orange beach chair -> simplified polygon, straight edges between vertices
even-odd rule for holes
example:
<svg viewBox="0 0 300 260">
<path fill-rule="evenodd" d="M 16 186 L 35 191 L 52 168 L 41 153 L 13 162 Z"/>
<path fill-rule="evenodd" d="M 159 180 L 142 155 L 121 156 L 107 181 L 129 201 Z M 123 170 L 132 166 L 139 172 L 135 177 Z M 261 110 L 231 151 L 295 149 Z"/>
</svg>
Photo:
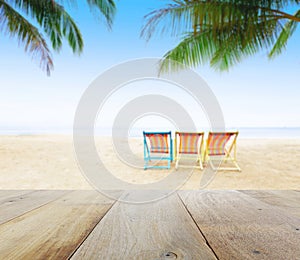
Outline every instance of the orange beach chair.
<svg viewBox="0 0 300 260">
<path fill-rule="evenodd" d="M 237 163 L 236 156 L 236 143 L 238 132 L 209 132 L 207 141 L 206 146 L 204 158 L 205 162 L 209 163 L 214 170 L 234 170 L 241 171 L 241 169 Z M 229 162 L 230 162 L 230 166 L 223 166 Z M 216 161 L 218 165 L 214 164 Z"/>
<path fill-rule="evenodd" d="M 174 147 L 175 153 L 174 157 L 175 159 L 175 167 L 177 170 L 179 166 L 182 167 L 196 167 L 202 169 L 203 169 L 202 158 L 202 148 L 203 144 L 204 134 L 203 132 L 191 133 L 193 132 L 175 132 L 175 149 Z M 196 160 L 199 164 L 199 166 L 183 164 L 179 164 L 181 159 L 182 160 Z"/>
</svg>

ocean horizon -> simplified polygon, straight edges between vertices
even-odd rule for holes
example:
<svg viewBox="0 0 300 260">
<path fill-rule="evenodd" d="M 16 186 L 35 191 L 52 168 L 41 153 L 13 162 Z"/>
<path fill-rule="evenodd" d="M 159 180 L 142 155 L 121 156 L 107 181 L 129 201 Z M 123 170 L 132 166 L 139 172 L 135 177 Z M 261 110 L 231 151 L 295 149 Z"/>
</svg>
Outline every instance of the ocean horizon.
<svg viewBox="0 0 300 260">
<path fill-rule="evenodd" d="M 300 127 L 226 127 L 226 131 L 239 131 L 239 138 L 300 138 Z M 22 127 L 7 128 L 2 127 L 4 128 L 0 128 L 0 135 L 24 136 L 29 135 L 49 135 L 54 134 L 73 135 L 73 129 L 71 128 L 47 127 L 43 128 L 33 127 L 32 128 L 26 127 L 22 128 Z M 143 131 L 170 131 L 175 132 L 176 129 L 168 127 L 146 128 L 142 128 L 131 128 L 128 134 L 128 137 L 137 138 L 142 137 Z M 112 128 L 108 127 L 101 128 L 95 128 L 95 136 L 112 136 Z M 205 127 L 197 130 L 206 132 L 206 133 L 210 131 L 210 129 Z"/>
</svg>

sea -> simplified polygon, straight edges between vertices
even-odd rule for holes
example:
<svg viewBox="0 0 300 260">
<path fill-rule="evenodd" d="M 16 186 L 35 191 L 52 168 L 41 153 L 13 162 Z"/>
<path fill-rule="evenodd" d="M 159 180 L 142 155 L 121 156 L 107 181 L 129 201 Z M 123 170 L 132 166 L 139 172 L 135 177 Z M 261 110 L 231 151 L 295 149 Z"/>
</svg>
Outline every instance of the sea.
<svg viewBox="0 0 300 260">
<path fill-rule="evenodd" d="M 229 127 L 225 129 L 228 131 L 239 131 L 239 138 L 271 138 L 269 139 L 283 138 L 287 139 L 300 138 L 300 127 Z M 73 128 L 47 127 L 10 127 L 0 127 L 0 135 L 14 135 L 18 136 L 37 135 L 49 135 L 54 134 L 73 135 Z M 144 131 L 152 132 L 171 131 L 174 133 L 176 129 L 159 127 L 153 127 L 143 128 L 138 127 L 132 128 L 128 131 L 128 137 L 137 138 L 142 137 Z M 112 128 L 108 127 L 99 127 L 94 130 L 94 134 L 97 136 L 112 136 Z M 211 130 L 208 128 L 205 128 L 197 130 L 207 132 Z M 118 133 L 120 131 L 114 131 L 114 133 Z"/>
</svg>

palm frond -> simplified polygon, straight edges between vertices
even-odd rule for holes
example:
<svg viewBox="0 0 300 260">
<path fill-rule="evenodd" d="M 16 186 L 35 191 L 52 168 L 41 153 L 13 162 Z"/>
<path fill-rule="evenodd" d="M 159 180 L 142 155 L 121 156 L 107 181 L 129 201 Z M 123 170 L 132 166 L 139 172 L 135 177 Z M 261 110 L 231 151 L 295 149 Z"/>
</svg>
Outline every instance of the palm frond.
<svg viewBox="0 0 300 260">
<path fill-rule="evenodd" d="M 70 47 L 72 48 L 73 52 L 78 53 L 82 52 L 83 46 L 83 40 L 80 32 L 76 24 L 70 16 L 61 5 L 57 4 L 55 1 L 47 0 L 7 0 L 14 8 L 22 10 L 26 15 L 28 15 L 38 23 L 47 35 L 51 41 L 53 50 L 59 51 L 62 45 L 63 39 L 64 37 L 68 42 Z"/>
<path fill-rule="evenodd" d="M 48 74 L 54 68 L 49 49 L 44 38 L 37 28 L 23 17 L 22 14 L 31 18 L 33 23 L 36 22 L 41 30 L 43 30 L 45 35 L 50 41 L 54 50 L 58 51 L 61 49 L 64 39 L 66 40 L 74 53 L 81 53 L 83 49 L 83 39 L 80 31 L 73 19 L 64 8 L 62 3 L 67 4 L 74 5 L 76 4 L 76 0 L 19 0 L 0 0 L 0 30 L 6 29 L 4 30 L 12 36 L 18 37 L 19 41 L 25 45 L 25 50 L 33 55 L 39 57 L 42 68 L 46 69 Z M 115 12 L 116 9 L 113 0 L 86 0 L 90 7 L 99 10 L 106 20 L 109 27 L 111 27 Z"/>
<path fill-rule="evenodd" d="M 230 24 L 224 24 L 222 30 L 215 31 L 208 27 L 206 30 L 195 35 L 192 33 L 188 34 L 176 47 L 164 55 L 161 67 L 163 71 L 174 70 L 178 69 L 177 63 L 170 62 L 173 60 L 183 64 L 185 66 L 195 67 L 209 62 L 211 66 L 218 70 L 228 70 L 231 66 L 235 65 L 245 58 L 254 54 L 260 50 L 271 46 L 275 42 L 278 32 L 278 25 L 276 19 L 272 19 L 274 20 L 262 21 L 257 24 L 248 23 L 241 27 L 232 28 Z"/>
<path fill-rule="evenodd" d="M 110 29 L 111 28 L 116 11 L 116 7 L 114 1 L 112 0 L 87 0 L 87 1 L 89 5 L 92 9 L 97 8 L 102 14 L 106 19 L 108 25 Z"/>
<path fill-rule="evenodd" d="M 228 70 L 228 68 L 238 63 L 243 59 L 256 53 L 264 49 L 269 49 L 274 46 L 272 56 L 277 51 L 281 51 L 288 39 L 294 31 L 298 22 L 300 22 L 300 14 L 290 15 L 280 10 L 280 8 L 286 8 L 290 3 L 299 4 L 300 0 L 191 0 L 174 0 L 174 4 L 152 12 L 146 16 L 146 23 L 142 29 L 141 36 L 148 40 L 156 33 L 164 34 L 169 33 L 178 37 L 184 35 L 183 39 L 174 49 L 169 51 L 163 58 L 162 69 L 177 69 L 177 64 L 170 61 L 173 60 L 182 63 L 186 66 L 197 66 L 209 62 L 212 67 L 221 70 Z M 287 23 L 283 33 L 279 22 L 288 19 L 294 20 L 294 23 Z"/>
<path fill-rule="evenodd" d="M 107 25 L 111 28 L 113 23 L 114 17 L 116 13 L 116 6 L 114 0 L 86 0 L 87 3 L 90 7 L 93 12 L 96 10 L 100 12 L 104 17 L 106 19 Z M 54 1 L 62 5 L 76 6 L 77 4 L 77 0 L 58 0 Z"/>
<path fill-rule="evenodd" d="M 287 21 L 283 27 L 282 25 L 282 30 L 277 40 L 269 54 L 269 58 L 273 58 L 278 55 L 282 53 L 282 51 L 286 48 L 288 40 L 289 40 L 297 28 L 298 22 L 291 20 L 289 21 Z M 300 18 L 300 10 L 299 10 L 293 15 Z"/>
<path fill-rule="evenodd" d="M 219 47 L 219 43 L 213 40 L 213 36 L 212 32 L 208 30 L 201 33 L 201 34 L 194 36 L 193 33 L 188 34 L 176 47 L 165 54 L 163 58 L 162 63 L 161 69 L 164 71 L 180 68 L 180 63 L 186 66 L 190 66 L 195 67 L 201 64 L 202 65 L 210 61 L 211 58 Z M 179 63 L 174 63 L 171 61 L 176 61 Z"/>
<path fill-rule="evenodd" d="M 9 4 L 2 0 L 0 0 L 0 26 L 1 30 L 5 30 L 10 36 L 17 37 L 19 41 L 19 43 L 24 45 L 25 51 L 31 53 L 34 58 L 38 58 L 40 61 L 40 67 L 46 71 L 48 75 L 53 68 L 53 63 L 49 49 L 45 40 L 42 35 L 35 26 L 30 23 L 22 16 L 12 8 Z"/>
<path fill-rule="evenodd" d="M 205 25 L 209 25 L 214 28 L 219 29 L 223 26 L 224 23 L 235 25 L 246 21 L 250 19 L 256 19 L 266 17 L 268 16 L 273 17 L 275 16 L 273 8 L 281 6 L 286 6 L 289 1 L 287 0 L 272 0 L 220 0 L 200 0 L 198 1 L 178 0 L 173 4 L 167 5 L 167 7 L 156 10 L 145 16 L 145 20 L 146 22 L 141 31 L 141 36 L 149 40 L 155 33 L 160 34 L 164 34 L 169 33 L 177 36 L 188 31 L 196 26 L 197 31 L 201 31 L 201 29 L 205 29 Z"/>
</svg>

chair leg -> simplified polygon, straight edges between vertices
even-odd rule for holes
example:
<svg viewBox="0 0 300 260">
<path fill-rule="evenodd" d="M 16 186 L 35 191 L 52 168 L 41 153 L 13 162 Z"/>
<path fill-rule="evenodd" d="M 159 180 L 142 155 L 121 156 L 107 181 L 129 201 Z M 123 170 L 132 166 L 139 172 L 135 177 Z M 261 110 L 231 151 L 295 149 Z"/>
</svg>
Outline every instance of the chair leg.
<svg viewBox="0 0 300 260">
<path fill-rule="evenodd" d="M 201 170 L 203 170 L 203 165 L 201 159 L 199 159 L 199 165 Z"/>
<path fill-rule="evenodd" d="M 241 169 L 235 160 L 234 161 L 233 160 L 234 164 L 239 172 L 241 172 Z"/>
<path fill-rule="evenodd" d="M 179 165 L 179 161 L 177 160 L 176 159 L 175 168 L 177 170 Z"/>
<path fill-rule="evenodd" d="M 235 166 L 237 170 L 237 171 L 241 172 L 241 169 L 238 164 L 236 160 L 236 159 L 235 155 L 234 157 L 229 154 L 228 158 L 230 158 L 230 159 L 233 163 Z"/>
</svg>

